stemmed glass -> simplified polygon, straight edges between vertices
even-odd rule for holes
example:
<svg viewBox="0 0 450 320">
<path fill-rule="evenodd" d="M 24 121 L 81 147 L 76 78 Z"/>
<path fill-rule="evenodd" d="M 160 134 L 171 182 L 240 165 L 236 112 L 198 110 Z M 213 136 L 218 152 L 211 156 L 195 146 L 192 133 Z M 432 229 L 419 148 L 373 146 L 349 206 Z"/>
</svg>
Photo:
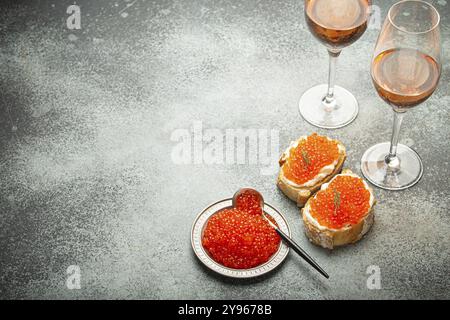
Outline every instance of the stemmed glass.
<svg viewBox="0 0 450 320">
<path fill-rule="evenodd" d="M 334 84 L 335 80 L 336 63 L 342 49 L 359 39 L 366 29 L 370 11 L 371 0 L 305 0 L 305 18 L 310 32 L 327 48 L 329 55 L 329 67 L 328 84 L 322 84 L 308 89 L 302 96 L 299 102 L 299 112 L 305 120 L 315 126 L 329 129 L 340 128 L 352 122 L 358 114 L 358 103 L 355 97 L 347 90 Z"/>
<path fill-rule="evenodd" d="M 423 102 L 431 96 L 438 84 L 441 72 L 440 55 L 440 35 L 439 28 L 440 16 L 436 9 L 429 3 L 418 0 L 406 0 L 394 4 L 389 11 L 378 38 L 373 57 L 371 72 L 374 85 L 380 97 L 391 106 L 394 112 L 394 123 L 391 141 L 377 144 L 368 149 L 362 157 L 361 166 L 362 172 L 369 181 L 380 188 L 391 190 L 399 190 L 409 188 L 419 181 L 423 172 L 422 162 L 418 154 L 408 146 L 398 143 L 400 128 L 405 112 L 409 109 Z"/>
</svg>

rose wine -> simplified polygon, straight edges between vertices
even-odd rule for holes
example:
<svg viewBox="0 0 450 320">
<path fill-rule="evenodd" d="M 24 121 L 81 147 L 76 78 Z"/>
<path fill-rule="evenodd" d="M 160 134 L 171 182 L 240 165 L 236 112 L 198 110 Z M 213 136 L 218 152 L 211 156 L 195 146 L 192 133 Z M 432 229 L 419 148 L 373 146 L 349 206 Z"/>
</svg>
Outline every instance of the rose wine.
<svg viewBox="0 0 450 320">
<path fill-rule="evenodd" d="M 418 105 L 427 99 L 434 91 L 438 83 L 440 76 L 440 67 L 436 61 L 430 56 L 425 54 L 420 51 L 412 49 L 392 49 L 382 52 L 372 61 L 372 78 L 376 89 L 381 98 L 390 104 L 400 108 L 409 108 Z"/>
<path fill-rule="evenodd" d="M 367 27 L 367 20 L 369 16 L 369 12 L 370 0 L 307 0 L 305 3 L 305 15 L 307 24 L 311 32 L 316 38 L 327 46 L 336 49 L 340 49 L 351 44 L 358 39 L 363 34 Z"/>
</svg>

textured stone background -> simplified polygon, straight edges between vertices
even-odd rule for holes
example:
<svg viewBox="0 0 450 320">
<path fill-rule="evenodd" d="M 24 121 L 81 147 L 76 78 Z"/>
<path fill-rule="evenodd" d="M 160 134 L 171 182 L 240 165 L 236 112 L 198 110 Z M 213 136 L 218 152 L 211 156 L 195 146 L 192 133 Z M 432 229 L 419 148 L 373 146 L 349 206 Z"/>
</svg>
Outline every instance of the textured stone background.
<svg viewBox="0 0 450 320">
<path fill-rule="evenodd" d="M 349 154 L 347 166 L 359 173 L 359 158 L 370 145 L 390 139 L 392 114 L 375 92 L 369 76 L 370 58 L 379 29 L 368 30 L 358 42 L 343 51 L 338 66 L 337 83 L 352 91 L 360 102 L 360 115 L 350 126 L 334 131 L 317 130 L 301 119 L 296 107 L 303 90 L 326 80 L 327 56 L 325 49 L 315 41 L 305 26 L 302 1 L 141 1 L 76 1 L 81 7 L 81 30 L 68 30 L 66 9 L 73 1 L 1 1 L 0 17 L 0 298 L 7 298 L 334 298 L 450 298 L 449 137 L 450 1 L 433 1 L 442 16 L 443 72 L 439 88 L 428 101 L 407 114 L 400 141 L 414 147 L 424 159 L 425 173 L 419 185 L 402 192 L 388 192 L 377 189 L 376 225 L 360 243 L 330 252 L 310 244 L 304 235 L 298 210 L 274 186 L 275 175 L 263 175 L 256 164 L 175 164 L 170 155 L 176 143 L 169 138 L 176 129 L 190 129 L 195 121 L 202 121 L 203 127 L 224 130 L 232 128 L 279 129 L 280 150 L 296 137 L 315 131 L 339 138 L 347 145 Z M 295 239 L 315 257 L 331 275 L 331 280 L 324 280 L 292 252 L 280 269 L 261 279 L 236 281 L 221 278 L 209 272 L 198 263 L 190 248 L 190 227 L 197 213 L 209 203 L 231 195 L 238 187 L 253 185 L 288 218 Z M 382 276 L 382 290 L 368 290 L 366 286 L 366 267 L 378 264 Z M 82 290 L 68 290 L 65 284 L 68 265 L 80 265 Z M 384 17 L 393 1 L 376 1 Z"/>
</svg>

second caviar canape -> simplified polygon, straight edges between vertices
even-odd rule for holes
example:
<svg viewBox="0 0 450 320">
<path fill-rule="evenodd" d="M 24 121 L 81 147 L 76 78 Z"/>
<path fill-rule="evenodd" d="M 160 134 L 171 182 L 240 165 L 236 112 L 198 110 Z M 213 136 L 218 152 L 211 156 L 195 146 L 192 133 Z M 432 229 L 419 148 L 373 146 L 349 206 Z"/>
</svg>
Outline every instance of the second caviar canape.
<svg viewBox="0 0 450 320">
<path fill-rule="evenodd" d="M 346 151 L 344 145 L 339 141 L 313 133 L 312 135 L 300 137 L 297 141 L 291 143 L 289 147 L 284 151 L 279 160 L 280 170 L 277 181 L 277 184 L 280 189 L 287 197 L 296 202 L 298 206 L 302 207 L 315 192 L 320 189 L 321 185 L 329 181 L 342 170 L 343 164 L 346 158 Z"/>
</svg>

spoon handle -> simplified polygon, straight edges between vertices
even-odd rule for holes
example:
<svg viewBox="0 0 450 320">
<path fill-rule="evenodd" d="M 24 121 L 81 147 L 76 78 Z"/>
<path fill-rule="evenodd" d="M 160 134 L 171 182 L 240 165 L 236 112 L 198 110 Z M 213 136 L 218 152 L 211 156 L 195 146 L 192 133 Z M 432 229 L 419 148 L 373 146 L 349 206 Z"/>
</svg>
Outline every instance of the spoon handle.
<svg viewBox="0 0 450 320">
<path fill-rule="evenodd" d="M 287 242 L 290 247 L 298 254 L 327 279 L 329 278 L 329 275 L 315 262 L 313 258 L 312 258 L 299 246 L 288 236 L 280 230 L 277 228 L 275 228 L 276 231 L 285 242 Z"/>
</svg>

